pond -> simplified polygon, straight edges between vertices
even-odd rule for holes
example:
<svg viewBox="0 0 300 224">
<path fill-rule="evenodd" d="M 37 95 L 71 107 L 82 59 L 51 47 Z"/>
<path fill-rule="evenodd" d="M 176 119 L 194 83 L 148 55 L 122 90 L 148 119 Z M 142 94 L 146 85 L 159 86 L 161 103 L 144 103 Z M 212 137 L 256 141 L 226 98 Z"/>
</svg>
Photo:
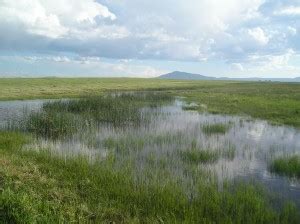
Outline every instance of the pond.
<svg viewBox="0 0 300 224">
<path fill-rule="evenodd" d="M 202 180 L 204 175 L 221 186 L 226 181 L 232 182 L 241 180 L 260 183 L 273 195 L 279 203 L 284 200 L 292 200 L 300 209 L 300 183 L 298 179 L 293 179 L 270 173 L 268 168 L 271 160 L 281 155 L 300 154 L 300 130 L 286 126 L 274 126 L 265 121 L 253 119 L 249 117 L 218 115 L 185 110 L 189 108 L 182 98 L 177 98 L 167 103 L 156 105 L 145 105 L 139 108 L 139 114 L 144 120 L 136 126 L 126 122 L 122 126 L 114 125 L 108 122 L 101 122 L 94 125 L 81 126 L 76 132 L 67 137 L 54 139 L 38 136 L 34 142 L 28 148 L 39 150 L 46 148 L 65 157 L 85 154 L 93 163 L 96 159 L 104 160 L 113 157 L 116 169 L 121 169 L 129 164 L 137 180 L 144 182 L 158 180 L 163 182 L 165 176 L 175 179 L 192 194 L 196 180 L 195 173 L 202 173 Z M 44 103 L 54 102 L 58 100 L 30 100 L 26 101 L 10 101 L 0 102 L 0 125 L 3 130 L 13 123 L 21 123 L 32 113 L 36 113 L 42 110 Z M 193 104 L 192 107 L 198 106 Z"/>
</svg>

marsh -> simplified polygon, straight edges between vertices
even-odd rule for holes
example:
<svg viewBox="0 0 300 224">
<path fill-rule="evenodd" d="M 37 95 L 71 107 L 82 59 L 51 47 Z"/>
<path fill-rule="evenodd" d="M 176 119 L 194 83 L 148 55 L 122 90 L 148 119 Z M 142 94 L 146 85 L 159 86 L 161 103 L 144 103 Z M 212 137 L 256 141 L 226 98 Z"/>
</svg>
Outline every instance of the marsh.
<svg viewBox="0 0 300 224">
<path fill-rule="evenodd" d="M 199 186 L 205 184 L 221 194 L 234 189 L 242 184 L 247 184 L 264 188 L 264 195 L 272 201 L 271 207 L 275 209 L 283 208 L 289 200 L 299 209 L 300 205 L 300 184 L 299 179 L 271 172 L 270 165 L 274 158 L 284 155 L 292 155 L 299 154 L 300 144 L 300 131 L 292 127 L 270 124 L 266 121 L 251 118 L 247 116 L 232 116 L 185 110 L 187 104 L 183 98 L 175 97 L 162 93 L 129 92 L 109 94 L 104 96 L 75 99 L 50 100 L 10 101 L 0 103 L 0 111 L 6 111 L 1 114 L 0 120 L 3 130 L 17 131 L 31 136 L 31 141 L 22 147 L 24 152 L 32 151 L 38 153 L 45 153 L 54 158 L 61 158 L 67 163 L 82 156 L 92 166 L 98 163 L 109 163 L 110 172 L 120 173 L 126 169 L 135 186 L 150 186 L 154 185 L 159 188 L 171 183 L 176 183 L 176 187 L 187 199 L 192 200 L 199 196 Z"/>
</svg>

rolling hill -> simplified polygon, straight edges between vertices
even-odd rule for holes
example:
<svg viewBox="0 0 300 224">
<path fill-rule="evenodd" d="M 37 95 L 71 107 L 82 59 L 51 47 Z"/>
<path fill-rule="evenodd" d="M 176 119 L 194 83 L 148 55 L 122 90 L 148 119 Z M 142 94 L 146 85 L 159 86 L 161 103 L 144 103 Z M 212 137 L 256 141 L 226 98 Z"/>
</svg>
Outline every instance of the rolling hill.
<svg viewBox="0 0 300 224">
<path fill-rule="evenodd" d="M 262 78 L 258 77 L 240 78 L 233 78 L 223 77 L 219 78 L 207 76 L 202 76 L 204 75 L 190 73 L 178 71 L 176 71 L 162 75 L 157 78 L 162 79 L 166 79 L 185 80 L 224 80 L 243 81 L 263 81 L 268 82 L 266 81 L 279 82 L 300 82 L 300 77 L 292 78 Z"/>
</svg>

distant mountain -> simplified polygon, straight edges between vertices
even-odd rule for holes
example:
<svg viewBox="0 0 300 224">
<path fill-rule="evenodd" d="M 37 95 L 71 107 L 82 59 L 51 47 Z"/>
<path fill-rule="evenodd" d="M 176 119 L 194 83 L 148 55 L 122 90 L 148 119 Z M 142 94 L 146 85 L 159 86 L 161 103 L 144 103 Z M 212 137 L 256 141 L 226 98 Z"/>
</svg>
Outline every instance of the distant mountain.
<svg viewBox="0 0 300 224">
<path fill-rule="evenodd" d="M 239 81 L 261 81 L 284 82 L 300 82 L 300 77 L 292 78 L 261 78 L 257 77 L 243 78 L 233 78 L 223 77 L 219 78 L 213 77 L 190 73 L 177 71 L 175 71 L 170 73 L 159 76 L 158 78 L 163 79 L 168 79 L 187 80 L 220 80 Z"/>
<path fill-rule="evenodd" d="M 173 72 L 159 76 L 158 78 L 163 79 L 169 79 L 186 80 L 209 80 L 216 79 L 213 77 L 205 76 L 197 74 L 187 73 L 185 72 L 175 71 Z"/>
</svg>

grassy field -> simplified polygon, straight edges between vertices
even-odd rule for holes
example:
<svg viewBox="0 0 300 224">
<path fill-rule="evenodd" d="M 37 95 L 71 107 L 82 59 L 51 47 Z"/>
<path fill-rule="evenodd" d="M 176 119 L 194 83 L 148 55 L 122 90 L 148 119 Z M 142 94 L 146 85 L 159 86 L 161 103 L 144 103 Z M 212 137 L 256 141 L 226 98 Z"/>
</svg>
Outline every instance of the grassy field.
<svg viewBox="0 0 300 224">
<path fill-rule="evenodd" d="M 50 98 L 77 97 L 87 95 L 94 95 L 101 94 L 107 91 L 122 90 L 167 90 L 175 95 L 186 97 L 188 101 L 197 103 L 199 105 L 205 106 L 209 112 L 215 113 L 238 114 L 249 115 L 255 118 L 265 119 L 277 124 L 285 124 L 297 127 L 300 127 L 300 84 L 294 83 L 247 82 L 202 81 L 183 81 L 169 80 L 147 79 L 99 79 L 95 78 L 85 79 L 68 79 L 47 78 L 43 79 L 0 79 L 0 100 L 30 99 L 39 98 Z M 197 109 L 204 110 L 201 106 Z"/>
<path fill-rule="evenodd" d="M 107 91 L 112 91 L 116 90 L 120 91 L 133 90 L 155 90 L 178 89 L 188 89 L 197 87 L 193 82 L 181 81 L 174 81 L 151 79 L 118 78 L 79 78 L 75 79 L 71 78 L 54 78 L 32 79 L 1 79 L 0 81 L 0 100 L 28 99 L 43 98 L 77 97 L 87 95 L 96 95 L 101 94 Z M 200 85 L 206 86 L 215 85 L 217 84 L 213 82 L 206 82 Z"/>
</svg>

